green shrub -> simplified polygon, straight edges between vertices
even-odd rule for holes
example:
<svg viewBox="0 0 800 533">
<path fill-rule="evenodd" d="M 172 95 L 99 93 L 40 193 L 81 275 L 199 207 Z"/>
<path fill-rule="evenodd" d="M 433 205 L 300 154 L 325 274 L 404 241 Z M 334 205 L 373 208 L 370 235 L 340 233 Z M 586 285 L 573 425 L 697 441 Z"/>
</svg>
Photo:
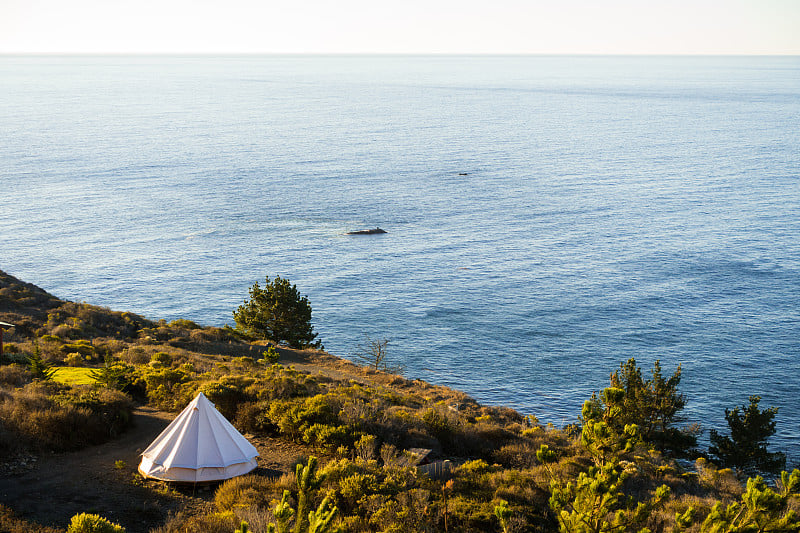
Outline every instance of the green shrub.
<svg viewBox="0 0 800 533">
<path fill-rule="evenodd" d="M 453 498 L 448 500 L 448 507 L 451 518 L 451 523 L 457 525 L 452 529 L 460 531 L 493 531 L 495 522 L 494 509 L 490 502 L 483 501 L 479 501 L 460 495 L 454 495 Z"/>
<path fill-rule="evenodd" d="M 220 381 L 204 383 L 198 391 L 203 392 L 221 413 L 229 420 L 234 420 L 236 417 L 238 406 L 253 399 L 244 390 L 250 381 L 226 378 L 222 378 Z"/>
<path fill-rule="evenodd" d="M 309 422 L 332 423 L 338 421 L 336 414 L 338 411 L 337 400 L 333 395 L 329 394 L 318 395 L 307 398 L 304 402 L 302 416 L 303 420 Z"/>
<path fill-rule="evenodd" d="M 475 459 L 477 460 L 468 461 L 459 466 L 456 473 L 469 477 L 472 476 L 479 476 L 483 474 L 488 473 L 497 469 L 497 467 L 492 467 L 485 461 L 481 459 Z"/>
<path fill-rule="evenodd" d="M 302 406 L 299 402 L 291 400 L 276 400 L 271 403 L 267 414 L 267 418 L 270 422 L 280 433 L 289 437 L 294 440 L 300 438 L 303 422 L 301 418 Z"/>
<path fill-rule="evenodd" d="M 116 390 L 108 389 L 95 389 L 83 387 L 74 387 L 51 397 L 57 404 L 67 408 L 73 408 L 82 411 L 87 411 L 90 421 L 82 432 L 93 443 L 100 443 L 123 432 L 130 424 L 132 419 L 133 403 L 125 394 Z"/>
<path fill-rule="evenodd" d="M 115 361 L 110 357 L 106 357 L 103 367 L 90 371 L 89 376 L 94 380 L 97 385 L 116 390 L 127 392 L 132 387 L 134 376 L 134 368 L 121 361 Z"/>
<path fill-rule="evenodd" d="M 67 533 L 125 533 L 124 528 L 98 515 L 82 513 L 72 517 L 70 524 L 67 529 Z"/>
<path fill-rule="evenodd" d="M 137 367 L 138 376 L 133 383 L 138 387 L 143 387 L 146 392 L 147 399 L 155 408 L 171 411 L 184 408 L 194 395 L 197 383 L 189 373 L 179 368 L 159 368 Z"/>
<path fill-rule="evenodd" d="M 14 354 L 19 353 L 19 347 L 15 344 L 5 344 L 4 347 L 4 351 L 5 353 Z"/>
<path fill-rule="evenodd" d="M 422 421 L 424 422 L 431 434 L 441 441 L 444 438 L 449 437 L 452 432 L 453 428 L 448 417 L 438 410 L 431 408 L 422 413 Z"/>
<path fill-rule="evenodd" d="M 354 444 L 357 457 L 364 461 L 372 460 L 376 458 L 377 444 L 377 438 L 373 435 L 362 435 Z"/>
<path fill-rule="evenodd" d="M 28 365 L 28 357 L 27 353 L 23 352 L 15 345 L 10 345 L 13 347 L 10 351 L 4 348 L 4 352 L 1 360 L 0 361 L 0 365 L 13 364 Z"/>
<path fill-rule="evenodd" d="M 339 426 L 316 423 L 307 428 L 303 433 L 303 440 L 310 444 L 320 446 L 329 451 L 334 451 L 340 446 L 352 447 L 355 436 L 344 426 Z"/>
<path fill-rule="evenodd" d="M 378 488 L 378 484 L 374 474 L 354 473 L 353 475 L 343 478 L 339 483 L 339 489 L 341 496 L 347 500 L 353 506 L 361 497 L 375 492 Z"/>
<path fill-rule="evenodd" d="M 265 364 L 271 365 L 277 363 L 279 359 L 279 354 L 274 346 L 270 346 L 266 351 L 262 352 L 263 360 Z"/>
<path fill-rule="evenodd" d="M 66 354 L 67 353 L 78 353 L 85 357 L 90 357 L 94 356 L 96 352 L 95 347 L 89 344 L 88 341 L 80 341 L 73 343 L 65 344 L 61 346 L 61 351 Z"/>
<path fill-rule="evenodd" d="M 64 359 L 64 363 L 68 366 L 76 367 L 81 366 L 85 363 L 85 359 L 80 353 L 74 352 L 67 355 Z"/>
<path fill-rule="evenodd" d="M 188 330 L 200 329 L 200 326 L 196 323 L 190 320 L 184 319 L 176 319 L 169 323 L 169 326 L 173 328 L 187 329 Z"/>
</svg>

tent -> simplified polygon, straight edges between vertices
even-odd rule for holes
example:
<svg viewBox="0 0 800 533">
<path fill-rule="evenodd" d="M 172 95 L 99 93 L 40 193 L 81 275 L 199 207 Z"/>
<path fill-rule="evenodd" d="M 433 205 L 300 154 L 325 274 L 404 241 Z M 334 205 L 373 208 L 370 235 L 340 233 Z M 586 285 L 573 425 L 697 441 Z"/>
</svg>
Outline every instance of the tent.
<svg viewBox="0 0 800 533">
<path fill-rule="evenodd" d="M 197 482 L 224 480 L 247 473 L 256 468 L 258 452 L 214 406 L 203 393 L 198 393 L 194 400 L 179 414 L 142 454 L 139 471 L 143 476 L 166 481 Z"/>
</svg>

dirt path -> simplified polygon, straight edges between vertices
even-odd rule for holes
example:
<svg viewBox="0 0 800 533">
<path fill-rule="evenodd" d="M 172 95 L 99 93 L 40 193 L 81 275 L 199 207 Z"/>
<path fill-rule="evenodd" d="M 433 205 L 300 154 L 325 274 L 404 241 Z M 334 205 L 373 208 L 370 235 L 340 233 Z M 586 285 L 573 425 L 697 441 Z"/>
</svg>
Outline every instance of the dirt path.
<svg viewBox="0 0 800 533">
<path fill-rule="evenodd" d="M 173 505 L 169 498 L 132 482 L 139 459 L 138 455 L 169 422 L 171 415 L 143 407 L 134 412 L 134 425 L 118 439 L 76 452 L 39 456 L 34 468 L 18 476 L 0 478 L 0 501 L 24 518 L 55 527 L 65 528 L 73 515 L 82 512 L 97 513 L 113 521 L 123 523 L 130 532 L 147 531 L 150 525 L 159 523 Z M 123 461 L 126 465 L 120 469 L 115 466 L 116 461 Z"/>
<path fill-rule="evenodd" d="M 135 475 L 141 453 L 176 415 L 141 406 L 134 413 L 134 425 L 118 439 L 76 452 L 40 456 L 34 466 L 20 474 L 9 473 L 7 469 L 0 477 L 0 502 L 14 510 L 18 516 L 48 526 L 65 529 L 73 515 L 83 512 L 96 513 L 124 526 L 128 533 L 145 533 L 164 523 L 170 512 L 176 513 L 180 509 L 206 507 L 213 498 L 215 485 L 194 488 L 190 486 L 176 487 L 152 480 L 144 481 Z M 260 452 L 258 474 L 274 477 L 290 471 L 295 461 L 312 453 L 311 449 L 284 440 L 246 435 Z M 124 467 L 116 467 L 116 461 L 124 461 Z"/>
</svg>

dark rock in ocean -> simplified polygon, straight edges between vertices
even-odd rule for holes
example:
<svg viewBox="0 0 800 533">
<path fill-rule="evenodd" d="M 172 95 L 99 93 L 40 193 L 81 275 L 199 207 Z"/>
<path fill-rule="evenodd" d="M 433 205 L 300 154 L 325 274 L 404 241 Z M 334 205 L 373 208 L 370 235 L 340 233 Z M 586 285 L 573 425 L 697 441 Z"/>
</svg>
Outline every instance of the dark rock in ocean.
<svg viewBox="0 0 800 533">
<path fill-rule="evenodd" d="M 379 228 L 369 229 L 363 230 L 351 231 L 344 233 L 347 235 L 364 235 L 383 234 L 387 233 L 386 231 L 378 227 Z"/>
</svg>

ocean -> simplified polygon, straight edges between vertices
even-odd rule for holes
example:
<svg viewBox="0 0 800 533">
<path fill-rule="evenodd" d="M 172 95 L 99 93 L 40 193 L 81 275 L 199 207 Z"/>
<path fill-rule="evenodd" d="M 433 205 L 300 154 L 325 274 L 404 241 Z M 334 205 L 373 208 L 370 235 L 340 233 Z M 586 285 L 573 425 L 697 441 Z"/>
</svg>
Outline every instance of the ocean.
<svg viewBox="0 0 800 533">
<path fill-rule="evenodd" d="M 724 411 L 761 394 L 763 406 L 779 406 L 773 449 L 787 451 L 791 464 L 800 464 L 800 57 L 538 56 L 0 56 L 0 269 L 62 297 L 167 320 L 186 318 L 207 325 L 233 324 L 232 314 L 254 282 L 279 275 L 290 279 L 312 304 L 315 330 L 329 353 L 352 358 L 367 337 L 387 340 L 390 363 L 405 366 L 405 375 L 461 389 L 483 403 L 510 406 L 558 426 L 576 421 L 583 401 L 608 384 L 609 374 L 631 356 L 648 372 L 657 358 L 669 375 L 681 364 L 686 422 L 726 431 Z M 377 227 L 387 234 L 349 237 L 344 232 Z"/>
</svg>

